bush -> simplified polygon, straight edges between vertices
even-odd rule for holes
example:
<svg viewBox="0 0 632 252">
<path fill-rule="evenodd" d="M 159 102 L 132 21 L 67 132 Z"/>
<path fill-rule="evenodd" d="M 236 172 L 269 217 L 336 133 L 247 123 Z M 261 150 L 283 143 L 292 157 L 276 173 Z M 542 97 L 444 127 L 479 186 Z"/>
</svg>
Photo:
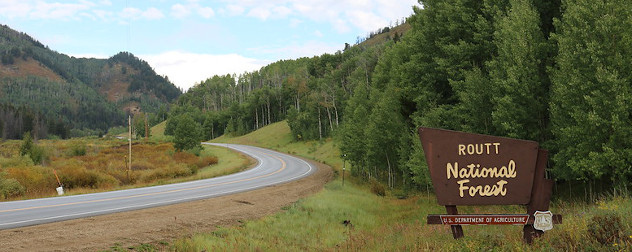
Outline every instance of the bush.
<svg viewBox="0 0 632 252">
<path fill-rule="evenodd" d="M 26 188 L 20 184 L 17 180 L 13 179 L 6 179 L 0 178 L 0 195 L 1 195 L 6 199 L 12 197 L 20 196 L 24 194 L 26 190 Z"/>
<path fill-rule="evenodd" d="M 88 188 L 110 187 L 114 185 L 118 184 L 118 180 L 110 175 L 87 169 L 78 163 L 72 162 L 67 162 L 64 166 L 59 169 L 59 173 L 60 179 L 64 187 L 71 188 L 83 187 Z"/>
<path fill-rule="evenodd" d="M 151 172 L 143 176 L 142 180 L 146 182 L 150 182 L 155 180 L 167 178 L 168 179 L 186 176 L 192 175 L 192 170 L 183 164 L 179 165 L 174 165 L 162 168 L 152 170 Z"/>
<path fill-rule="evenodd" d="M 27 193 L 32 193 L 43 192 L 48 191 L 55 188 L 57 183 L 53 173 L 50 168 L 47 168 L 39 166 L 31 166 L 25 167 L 10 167 L 5 169 L 7 178 L 11 178 L 17 180 L 21 185 L 25 187 Z"/>
<path fill-rule="evenodd" d="M 67 154 L 69 157 L 81 156 L 85 156 L 87 152 L 86 150 L 87 148 L 85 144 L 76 143 L 72 145 L 68 151 Z"/>
<path fill-rule="evenodd" d="M 146 170 L 150 170 L 154 168 L 154 165 L 151 163 L 145 160 L 138 160 L 140 161 L 136 161 L 132 162 L 132 164 L 131 168 L 133 171 Z"/>
<path fill-rule="evenodd" d="M 42 164 L 46 163 L 49 159 L 49 158 L 44 148 L 34 145 L 31 150 L 31 152 L 29 155 L 35 164 Z"/>
<path fill-rule="evenodd" d="M 379 196 L 385 196 L 386 194 L 386 190 L 383 184 L 382 184 L 378 181 L 375 179 L 371 179 L 370 184 L 370 188 L 372 193 Z"/>
<path fill-rule="evenodd" d="M 213 156 L 208 156 L 204 157 L 200 157 L 196 165 L 199 168 L 203 168 L 218 163 L 218 158 Z"/>
<path fill-rule="evenodd" d="M 621 217 L 615 211 L 609 211 L 604 213 L 596 215 L 592 217 L 588 224 L 588 233 L 590 237 L 591 237 L 603 245 L 610 245 L 616 242 L 626 238 L 624 234 L 625 234 L 624 226 L 622 222 Z"/>
<path fill-rule="evenodd" d="M 48 158 L 43 148 L 40 147 L 34 144 L 33 141 L 32 137 L 30 132 L 26 132 L 24 135 L 23 142 L 21 146 L 20 145 L 19 154 L 22 156 L 28 156 L 32 159 L 35 164 L 42 164 L 43 162 L 48 160 Z"/>
</svg>

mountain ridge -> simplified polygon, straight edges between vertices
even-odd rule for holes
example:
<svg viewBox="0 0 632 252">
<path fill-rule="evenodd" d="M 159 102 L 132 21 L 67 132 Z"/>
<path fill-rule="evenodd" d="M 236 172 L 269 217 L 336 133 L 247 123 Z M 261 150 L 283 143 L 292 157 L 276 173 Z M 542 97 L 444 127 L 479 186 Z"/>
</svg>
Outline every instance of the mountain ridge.
<svg viewBox="0 0 632 252">
<path fill-rule="evenodd" d="M 96 130 L 103 133 L 111 127 L 123 125 L 127 114 L 137 114 L 143 112 L 155 113 L 161 108 L 166 107 L 181 95 L 182 91 L 169 81 L 167 77 L 158 75 L 148 63 L 128 52 L 121 52 L 107 59 L 81 58 L 66 55 L 52 50 L 29 35 L 12 29 L 5 25 L 0 25 L 0 104 L 6 104 L 15 107 L 25 107 L 49 120 L 63 121 L 70 128 Z M 0 123 L 10 120 L 9 118 L 0 118 Z"/>
</svg>

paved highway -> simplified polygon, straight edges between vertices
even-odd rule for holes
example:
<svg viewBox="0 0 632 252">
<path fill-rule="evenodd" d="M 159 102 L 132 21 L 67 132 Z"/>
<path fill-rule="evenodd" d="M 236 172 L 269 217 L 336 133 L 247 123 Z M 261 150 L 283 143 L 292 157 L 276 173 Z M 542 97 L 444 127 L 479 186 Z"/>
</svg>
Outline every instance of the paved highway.
<svg viewBox="0 0 632 252">
<path fill-rule="evenodd" d="M 254 168 L 238 173 L 215 178 L 182 183 L 108 192 L 89 194 L 7 202 L 0 203 L 0 229 L 7 229 L 106 214 L 173 204 L 242 192 L 299 179 L 308 176 L 316 169 L 310 164 L 298 158 L 266 149 L 251 146 L 227 144 L 211 144 L 233 149 L 257 159 L 258 163 Z"/>
</svg>

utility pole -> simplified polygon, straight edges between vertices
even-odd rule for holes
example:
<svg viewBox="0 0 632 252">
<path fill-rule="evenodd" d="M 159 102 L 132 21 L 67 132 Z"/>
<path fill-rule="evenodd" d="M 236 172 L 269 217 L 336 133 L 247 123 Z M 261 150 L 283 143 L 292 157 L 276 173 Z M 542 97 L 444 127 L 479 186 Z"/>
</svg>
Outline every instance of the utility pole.
<svg viewBox="0 0 632 252">
<path fill-rule="evenodd" d="M 128 166 L 127 174 L 128 180 L 128 182 L 132 182 L 130 180 L 130 176 L 129 174 L 131 170 L 131 163 L 132 151 L 131 147 L 132 147 L 131 122 L 131 115 L 129 115 L 128 119 L 129 133 L 128 137 L 129 147 Z"/>
<path fill-rule="evenodd" d="M 145 116 L 145 141 L 148 141 L 149 133 L 148 121 L 148 117 L 146 113 Z"/>
</svg>

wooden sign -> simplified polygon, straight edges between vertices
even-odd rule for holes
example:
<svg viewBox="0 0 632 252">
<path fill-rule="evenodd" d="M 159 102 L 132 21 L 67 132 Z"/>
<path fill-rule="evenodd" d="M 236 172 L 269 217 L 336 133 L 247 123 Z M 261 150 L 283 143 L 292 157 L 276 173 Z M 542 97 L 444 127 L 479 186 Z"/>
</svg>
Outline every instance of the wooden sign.
<svg viewBox="0 0 632 252">
<path fill-rule="evenodd" d="M 452 131 L 439 129 L 420 128 L 419 132 L 437 199 L 440 205 L 505 205 L 528 204 L 532 187 L 538 151 L 538 146 L 537 142 Z"/>
<path fill-rule="evenodd" d="M 534 237 L 542 235 L 544 230 L 551 230 L 553 224 L 562 224 L 562 216 L 548 212 L 552 191 L 553 181 L 545 178 L 545 172 L 548 152 L 539 148 L 538 142 L 439 129 L 420 127 L 418 131 L 428 165 L 433 186 L 439 204 L 446 207 L 447 215 L 428 215 L 428 224 L 439 224 L 450 225 L 454 239 L 463 237 L 462 225 L 523 225 L 523 239 L 530 244 Z M 527 214 L 511 215 L 485 214 L 469 215 L 458 214 L 457 205 L 527 205 Z"/>
</svg>

